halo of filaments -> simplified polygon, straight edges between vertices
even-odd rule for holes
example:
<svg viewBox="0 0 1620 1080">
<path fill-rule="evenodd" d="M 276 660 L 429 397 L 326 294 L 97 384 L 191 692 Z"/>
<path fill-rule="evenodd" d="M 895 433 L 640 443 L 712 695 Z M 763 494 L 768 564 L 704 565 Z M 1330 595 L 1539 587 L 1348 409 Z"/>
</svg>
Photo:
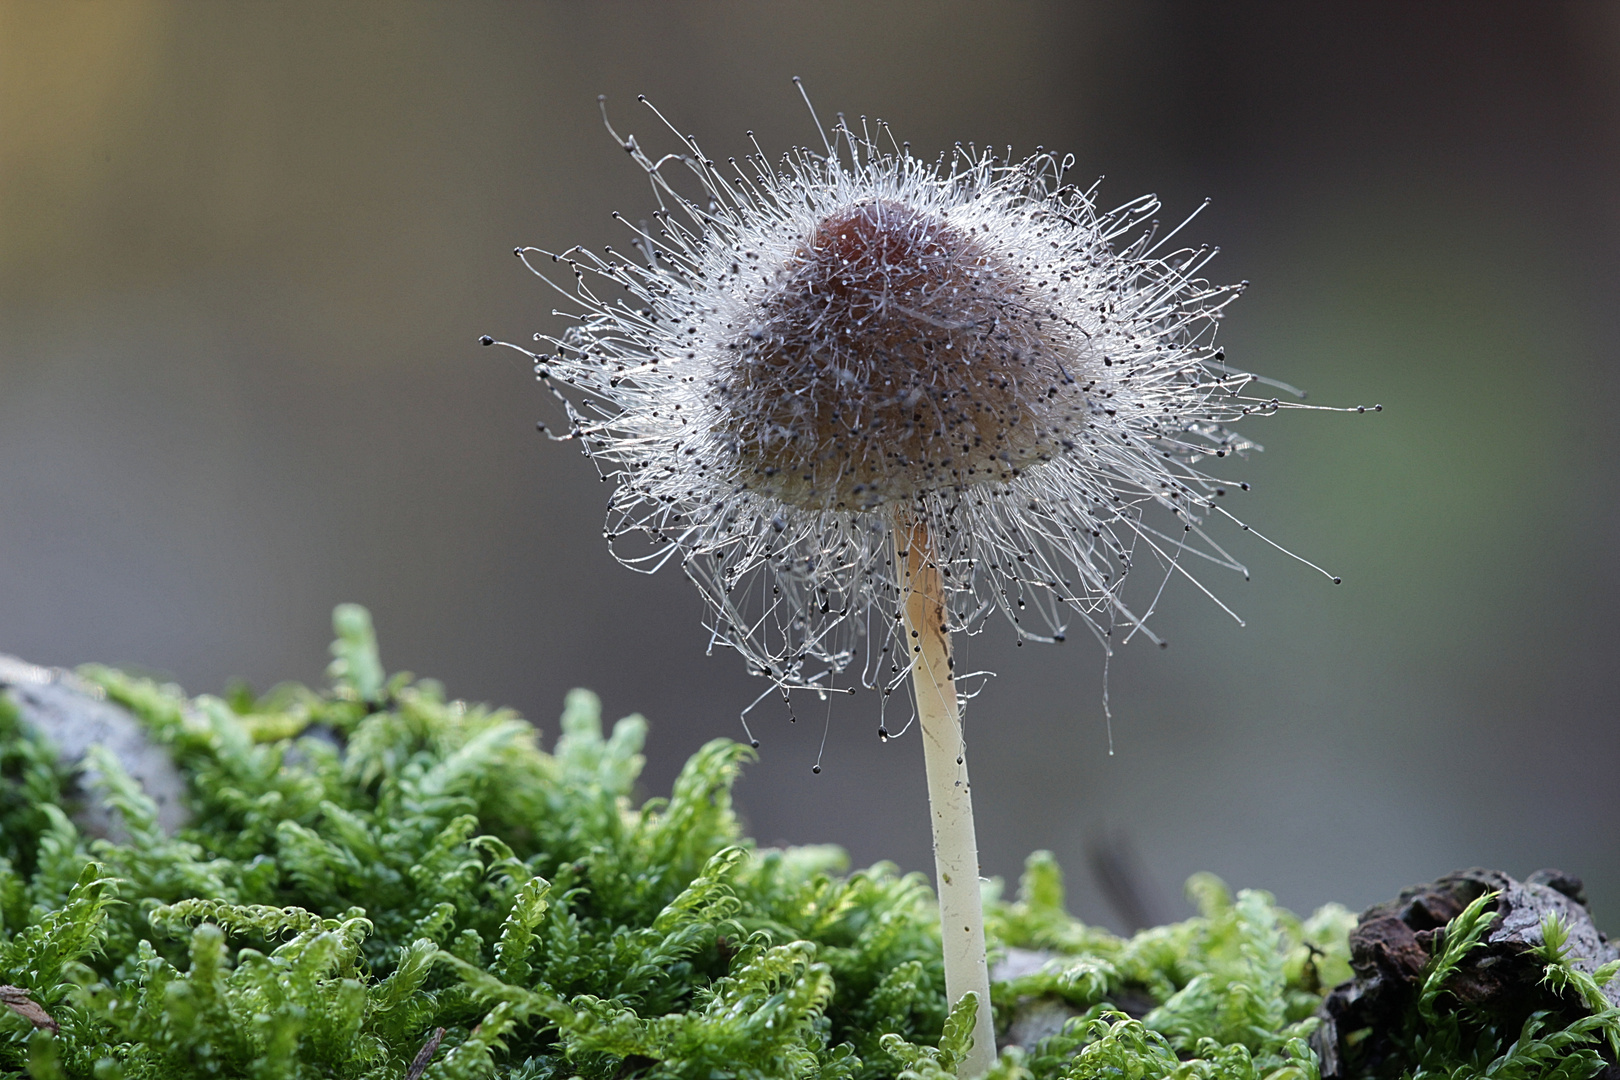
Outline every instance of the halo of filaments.
<svg viewBox="0 0 1620 1080">
<path fill-rule="evenodd" d="M 680 133 L 681 151 L 653 159 L 634 138 L 614 137 L 649 178 L 659 208 L 631 231 L 631 252 L 518 249 L 527 266 L 578 303 L 568 330 L 528 356 L 567 414 L 567 432 L 614 485 L 605 533 L 618 560 L 642 572 L 679 564 L 709 601 L 711 644 L 733 648 L 781 689 L 895 689 L 908 675 L 893 535 L 924 525 L 948 593 L 949 630 L 972 632 L 999 613 L 1022 640 L 1063 641 L 1077 622 L 1104 645 L 1139 634 L 1159 642 L 1146 622 L 1169 576 L 1198 581 L 1193 564 L 1247 573 L 1206 531 L 1230 486 L 1200 464 L 1257 447 L 1228 428 L 1234 420 L 1297 405 L 1255 392 L 1257 378 L 1226 367 L 1213 339 L 1223 309 L 1243 286 L 1210 284 L 1200 274 L 1214 249 L 1165 249 L 1152 195 L 1100 212 L 1095 191 L 1065 181 L 1074 160 L 1042 152 L 1021 160 L 964 145 L 929 162 L 914 156 L 879 122 L 849 127 L 841 116 L 820 150 L 801 147 L 770 159 L 751 136 L 754 152 L 718 163 Z M 1126 603 L 1122 584 L 1151 573 L 1146 609 Z M 553 281 L 548 261 L 572 271 L 573 283 Z"/>
</svg>

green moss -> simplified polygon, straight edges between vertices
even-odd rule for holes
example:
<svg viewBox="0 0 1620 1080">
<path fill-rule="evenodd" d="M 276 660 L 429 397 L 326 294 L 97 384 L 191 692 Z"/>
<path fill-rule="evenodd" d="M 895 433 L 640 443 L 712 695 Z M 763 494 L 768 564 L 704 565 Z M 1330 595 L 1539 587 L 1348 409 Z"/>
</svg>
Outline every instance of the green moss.
<svg viewBox="0 0 1620 1080">
<path fill-rule="evenodd" d="M 0 696 L 0 984 L 22 988 L 60 1027 L 39 1027 L 18 1010 L 0 1008 L 0 1072 L 50 1078 L 401 1077 L 442 1027 L 426 1078 L 949 1078 L 971 1032 L 971 1005 L 946 1015 L 935 904 L 925 879 L 884 864 L 847 874 L 834 847 L 759 850 L 739 833 L 730 788 L 752 751 L 726 739 L 709 743 L 685 765 L 670 797 L 632 805 L 646 723 L 630 716 L 605 734 L 594 695 L 571 693 L 551 752 L 515 714 L 445 700 L 437 683 L 384 673 L 365 611 L 339 608 L 331 687 L 188 699 L 176 689 L 100 667 L 83 671 L 167 746 L 188 778 L 192 825 L 171 839 L 158 826 L 154 805 L 108 753 L 95 756 L 104 799 L 122 815 L 127 843 L 82 837 L 62 806 L 63 778 L 51 755 Z M 1061 999 L 1077 1015 L 1063 1031 L 1026 1051 L 1004 1051 L 994 1075 L 1003 1078 L 1180 1077 L 1208 1080 L 1317 1080 L 1317 1060 L 1306 1043 L 1321 990 L 1348 976 L 1348 913 L 1333 906 L 1302 922 L 1256 891 L 1232 896 L 1214 879 L 1194 879 L 1199 917 L 1124 939 L 1077 922 L 1064 911 L 1061 873 L 1048 855 L 1032 856 L 1015 900 L 990 904 L 992 949 L 1043 949 L 1057 957 L 1040 972 L 994 985 L 992 1005 L 1003 1019 L 1031 998 Z M 1428 1043 L 1419 1071 L 1583 1080 L 1601 1066 L 1595 1039 L 1617 1030 L 1613 1017 L 1493 1045 L 1446 1013 L 1439 965 L 1413 1035 L 1455 1029 L 1451 1044 Z M 1113 1007 L 1127 1002 L 1151 1009 L 1135 1020 Z M 1548 972 L 1568 971 L 1551 949 Z"/>
</svg>

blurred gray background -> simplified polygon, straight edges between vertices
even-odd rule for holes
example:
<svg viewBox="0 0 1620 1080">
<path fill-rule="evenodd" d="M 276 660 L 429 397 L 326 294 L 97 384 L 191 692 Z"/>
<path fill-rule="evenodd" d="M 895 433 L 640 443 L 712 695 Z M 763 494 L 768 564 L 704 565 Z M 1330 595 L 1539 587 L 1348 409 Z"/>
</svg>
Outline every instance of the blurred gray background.
<svg viewBox="0 0 1620 1080">
<path fill-rule="evenodd" d="M 1249 623 L 1242 630 L 1183 582 L 1160 607 L 1170 650 L 1131 646 L 1112 665 L 1115 755 L 1107 754 L 1099 651 L 1089 642 L 1017 650 L 996 625 L 969 644 L 968 663 L 999 671 L 968 716 L 985 870 L 1012 878 L 1030 849 L 1053 848 L 1068 869 L 1076 913 L 1118 926 L 1086 855 L 1098 843 L 1124 850 L 1159 917 L 1180 914 L 1183 878 L 1206 869 L 1304 910 L 1333 898 L 1357 908 L 1458 866 L 1559 867 L 1586 878 L 1601 925 L 1620 932 L 1617 432 L 1620 240 L 1620 9 L 1612 4 L 859 3 L 104 4 L 0 6 L 0 649 L 46 664 L 110 661 L 172 676 L 194 692 L 322 678 L 332 605 L 357 600 L 374 611 L 388 666 L 441 677 L 454 695 L 514 705 L 552 736 L 566 689 L 596 687 L 612 716 L 640 710 L 653 722 L 645 790 L 663 794 L 683 758 L 714 735 L 741 736 L 736 715 L 762 688 L 731 654 L 705 658 L 697 592 L 675 572 L 648 580 L 612 563 L 600 538 L 605 492 L 587 461 L 533 432 L 555 407 L 510 353 L 476 347 L 483 331 L 517 341 L 551 328 L 553 299 L 510 255 L 512 246 L 625 243 L 609 212 L 651 209 L 644 181 L 602 130 L 594 98 L 604 93 L 619 130 L 656 137 L 643 92 L 717 156 L 743 152 L 748 128 L 774 153 L 815 135 L 788 76 L 802 74 L 821 112 L 880 115 L 925 155 L 961 140 L 1072 150 L 1109 205 L 1156 190 L 1175 219 L 1214 198 L 1184 237 L 1223 246 L 1212 276 L 1253 282 L 1221 331 L 1234 363 L 1307 387 L 1319 403 L 1384 403 L 1382 415 L 1286 414 L 1248 429 L 1268 450 L 1239 469 L 1254 485 L 1233 510 L 1346 579 L 1334 587 L 1247 536 L 1232 541 L 1255 577 L 1203 576 Z M 918 739 L 878 744 L 873 699 L 863 697 L 753 713 L 764 747 L 738 790 L 749 826 L 763 842 L 839 842 L 854 858 L 931 870 Z"/>
</svg>

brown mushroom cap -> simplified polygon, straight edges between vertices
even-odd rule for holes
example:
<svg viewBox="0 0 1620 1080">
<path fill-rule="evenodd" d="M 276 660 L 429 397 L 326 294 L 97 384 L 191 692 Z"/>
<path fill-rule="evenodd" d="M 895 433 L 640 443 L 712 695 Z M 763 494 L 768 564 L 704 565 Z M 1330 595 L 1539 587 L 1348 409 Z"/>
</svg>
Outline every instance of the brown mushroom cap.
<svg viewBox="0 0 1620 1080">
<path fill-rule="evenodd" d="M 734 476 L 740 484 L 804 509 L 860 509 L 934 490 L 1009 479 L 1039 453 L 1041 426 L 1052 409 L 1042 397 L 1054 360 L 1054 345 L 1022 303 L 1020 279 L 977 238 L 934 213 L 885 199 L 862 202 L 825 216 L 787 262 L 759 320 L 732 341 L 708 394 L 720 417 L 716 427 L 735 448 Z"/>
</svg>

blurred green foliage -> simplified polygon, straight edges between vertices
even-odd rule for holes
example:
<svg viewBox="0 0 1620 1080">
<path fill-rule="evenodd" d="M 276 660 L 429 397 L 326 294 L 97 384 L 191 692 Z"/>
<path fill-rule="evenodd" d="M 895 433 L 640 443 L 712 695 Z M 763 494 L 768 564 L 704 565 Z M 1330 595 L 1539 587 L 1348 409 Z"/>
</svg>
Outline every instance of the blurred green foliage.
<svg viewBox="0 0 1620 1080">
<path fill-rule="evenodd" d="M 632 805 L 646 723 L 630 716 L 605 733 L 593 694 L 571 694 L 551 752 L 515 714 L 447 700 L 433 681 L 383 673 L 368 614 L 349 605 L 337 610 L 332 685 L 324 694 L 296 686 L 189 699 L 177 689 L 101 667 L 82 672 L 137 715 L 187 774 L 192 824 L 174 838 L 159 829 L 155 805 L 109 753 L 95 756 L 101 796 L 123 819 L 120 842 L 81 836 L 63 803 L 66 779 L 49 748 L 0 696 L 0 983 L 24 1008 L 0 1008 L 0 1072 L 43 1080 L 232 1077 L 626 1078 L 950 1078 L 972 1032 L 973 1001 L 947 1014 L 934 898 L 924 880 L 884 864 L 845 875 L 842 852 L 828 846 L 759 851 L 739 833 L 730 788 L 751 750 L 724 739 L 709 743 L 686 764 L 670 797 Z M 1065 912 L 1061 872 L 1049 855 L 1031 856 L 1015 900 L 990 902 L 992 951 L 1041 950 L 1039 970 L 994 984 L 992 1005 L 1003 1025 L 1032 999 L 1063 1003 L 1074 1016 L 1057 1035 L 1001 1053 L 995 1077 L 1318 1080 L 1317 1059 L 1307 1042 L 1322 988 L 1348 977 L 1348 913 L 1334 905 L 1301 922 L 1256 891 L 1231 896 L 1213 877 L 1191 882 L 1200 916 L 1124 939 L 1080 923 Z M 1481 1075 L 1582 1080 L 1603 1063 L 1590 1044 L 1610 1018 L 1546 1036 L 1533 1029 L 1491 1054 L 1485 1039 L 1429 1040 L 1420 1072 L 1442 1071 L 1497 1058 Z M 1439 1002 L 1448 957 L 1479 936 L 1463 927 L 1437 962 L 1420 1019 L 1428 1031 L 1459 1030 Z M 1548 971 L 1564 970 L 1552 933 Z M 1134 1019 L 1115 1005 L 1148 1003 Z"/>
</svg>

